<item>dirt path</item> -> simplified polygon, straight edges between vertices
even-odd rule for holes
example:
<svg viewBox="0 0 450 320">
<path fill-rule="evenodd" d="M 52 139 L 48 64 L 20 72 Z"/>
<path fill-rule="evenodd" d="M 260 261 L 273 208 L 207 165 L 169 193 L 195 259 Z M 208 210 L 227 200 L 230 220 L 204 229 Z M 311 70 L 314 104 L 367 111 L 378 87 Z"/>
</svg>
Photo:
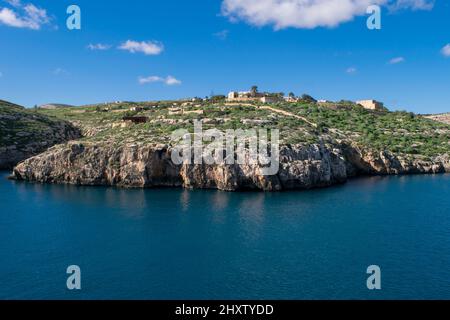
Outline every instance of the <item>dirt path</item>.
<svg viewBox="0 0 450 320">
<path fill-rule="evenodd" d="M 284 110 L 282 110 L 268 106 L 257 106 L 256 108 L 265 110 L 269 110 L 276 113 L 291 117 L 301 120 L 309 124 L 314 127 L 318 127 L 316 126 L 318 125 L 310 121 L 304 117 L 300 116 Z"/>
<path fill-rule="evenodd" d="M 314 123 L 303 117 L 287 111 L 268 106 L 256 106 L 252 104 L 240 103 L 227 103 L 224 105 L 229 106 L 245 106 L 252 107 L 256 109 L 267 110 L 280 114 L 290 117 L 292 117 L 303 121 L 316 128 L 319 127 Z"/>
</svg>

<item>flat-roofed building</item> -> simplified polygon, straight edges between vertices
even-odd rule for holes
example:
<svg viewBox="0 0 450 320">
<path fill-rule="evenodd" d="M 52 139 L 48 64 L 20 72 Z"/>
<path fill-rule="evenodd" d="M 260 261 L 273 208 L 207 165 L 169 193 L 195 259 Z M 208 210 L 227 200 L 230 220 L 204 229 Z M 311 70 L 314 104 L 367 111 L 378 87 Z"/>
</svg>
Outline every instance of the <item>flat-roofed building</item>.
<svg viewBox="0 0 450 320">
<path fill-rule="evenodd" d="M 360 105 L 366 109 L 371 110 L 385 110 L 384 104 L 381 102 L 374 100 L 362 100 L 355 102 Z"/>
</svg>

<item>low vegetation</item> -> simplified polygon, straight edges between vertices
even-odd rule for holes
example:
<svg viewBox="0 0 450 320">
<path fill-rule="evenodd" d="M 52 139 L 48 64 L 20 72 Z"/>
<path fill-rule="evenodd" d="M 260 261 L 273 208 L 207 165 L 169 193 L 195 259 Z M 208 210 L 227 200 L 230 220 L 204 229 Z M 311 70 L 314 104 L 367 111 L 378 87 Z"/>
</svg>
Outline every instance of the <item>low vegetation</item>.
<svg viewBox="0 0 450 320">
<path fill-rule="evenodd" d="M 261 107 L 261 104 L 226 104 L 222 96 L 208 102 L 163 101 L 139 103 L 126 102 L 92 105 L 74 108 L 60 108 L 52 110 L 26 111 L 30 113 L 37 112 L 36 116 L 44 115 L 54 119 L 67 120 L 82 128 L 85 136 L 84 141 L 97 142 L 101 141 L 115 144 L 128 143 L 170 143 L 170 135 L 174 130 L 182 128 L 193 131 L 193 119 L 203 120 L 204 129 L 215 128 L 220 130 L 260 128 L 279 129 L 282 142 L 293 144 L 299 143 L 308 144 L 321 142 L 332 143 L 345 141 L 378 151 L 390 151 L 394 153 L 415 156 L 432 157 L 450 152 L 450 125 L 434 121 L 421 116 L 406 112 L 373 111 L 367 110 L 349 101 L 321 104 L 308 96 L 297 103 L 281 103 L 269 105 L 272 109 Z M 148 122 L 140 124 L 127 123 L 121 120 L 126 116 L 148 117 Z"/>
<path fill-rule="evenodd" d="M 54 134 L 54 128 L 61 126 L 61 120 L 50 117 L 40 113 L 33 109 L 26 109 L 20 106 L 9 103 L 10 102 L 0 101 L 0 147 L 16 145 L 18 147 L 28 143 L 32 140 L 38 141 L 40 140 L 45 141 L 50 135 Z"/>
</svg>

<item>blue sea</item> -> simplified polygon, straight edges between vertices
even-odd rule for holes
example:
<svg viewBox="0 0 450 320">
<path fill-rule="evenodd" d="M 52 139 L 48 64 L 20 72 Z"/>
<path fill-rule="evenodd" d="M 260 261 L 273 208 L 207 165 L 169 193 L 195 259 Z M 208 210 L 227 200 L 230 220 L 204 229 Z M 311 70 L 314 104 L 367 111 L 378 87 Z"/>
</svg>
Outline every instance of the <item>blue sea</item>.
<svg viewBox="0 0 450 320">
<path fill-rule="evenodd" d="M 0 299 L 450 299 L 450 175 L 383 177 L 360 178 L 339 186 L 302 192 L 262 193 L 257 192 L 231 193 L 217 191 L 165 189 L 127 190 L 114 188 L 32 184 L 6 180 L 7 171 L 0 174 Z M 77 264 L 81 269 L 81 290 L 69 291 L 66 286 L 66 268 Z M 366 283 L 369 265 L 378 265 L 381 270 L 381 290 L 368 290 Z"/>
</svg>

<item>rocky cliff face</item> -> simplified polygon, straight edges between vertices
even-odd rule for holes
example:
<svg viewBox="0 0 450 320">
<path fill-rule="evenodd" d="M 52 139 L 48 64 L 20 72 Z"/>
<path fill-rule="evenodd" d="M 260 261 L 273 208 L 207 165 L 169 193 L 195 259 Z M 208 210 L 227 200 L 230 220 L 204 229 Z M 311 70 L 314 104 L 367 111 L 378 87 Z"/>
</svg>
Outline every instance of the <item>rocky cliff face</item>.
<svg viewBox="0 0 450 320">
<path fill-rule="evenodd" d="M 343 146 L 343 151 L 348 162 L 351 166 L 356 174 L 381 175 L 417 174 L 429 174 L 450 172 L 450 160 L 449 155 L 444 155 L 437 157 L 430 161 L 426 161 L 419 158 L 410 159 L 395 155 L 386 151 L 378 152 L 369 151 L 362 149 L 355 145 Z"/>
<path fill-rule="evenodd" d="M 282 146 L 280 150 L 280 169 L 277 175 L 263 176 L 261 166 L 249 163 L 241 165 L 211 165 L 203 164 L 199 165 L 187 164 L 175 165 L 171 159 L 172 148 L 162 145 L 126 145 L 118 147 L 102 144 L 84 144 L 74 142 L 56 146 L 41 154 L 26 160 L 14 168 L 12 179 L 51 183 L 64 183 L 82 185 L 104 185 L 126 187 L 168 187 L 207 188 L 231 191 L 247 189 L 274 191 L 293 189 L 305 189 L 328 186 L 344 182 L 350 177 L 361 174 L 397 174 L 420 173 L 437 173 L 450 172 L 450 163 L 448 155 L 438 158 L 430 162 L 402 159 L 385 152 L 377 154 L 358 149 L 356 146 L 344 145 L 334 146 L 314 145 L 306 147 L 298 145 Z"/>
<path fill-rule="evenodd" d="M 0 169 L 12 169 L 17 163 L 42 152 L 54 145 L 62 143 L 66 141 L 80 137 L 80 131 L 66 121 L 55 120 L 50 118 L 16 106 L 6 105 L 6 102 L 0 102 Z"/>
</svg>

